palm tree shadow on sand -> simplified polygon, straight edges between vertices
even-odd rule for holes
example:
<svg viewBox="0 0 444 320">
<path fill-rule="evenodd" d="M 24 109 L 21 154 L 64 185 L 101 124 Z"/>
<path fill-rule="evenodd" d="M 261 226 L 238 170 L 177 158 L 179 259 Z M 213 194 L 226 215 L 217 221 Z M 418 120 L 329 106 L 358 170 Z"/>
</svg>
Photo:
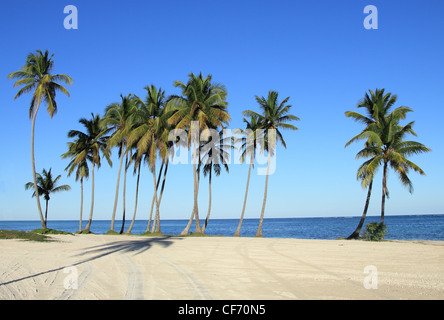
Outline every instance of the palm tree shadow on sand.
<svg viewBox="0 0 444 320">
<path fill-rule="evenodd" d="M 59 271 L 63 270 L 68 267 L 76 266 L 99 259 L 112 254 L 119 253 L 127 253 L 137 255 L 145 252 L 151 248 L 155 244 L 166 248 L 173 244 L 172 238 L 176 240 L 182 238 L 160 237 L 153 237 L 153 238 L 129 240 L 116 241 L 86 248 L 85 251 L 74 256 L 84 256 L 90 254 L 94 255 L 90 257 L 71 264 L 48 270 L 5 282 L 0 283 L 0 286 L 15 283 L 24 280 Z"/>
<path fill-rule="evenodd" d="M 88 248 L 83 252 L 76 256 L 82 256 L 90 254 L 95 254 L 95 255 L 82 261 L 77 264 L 88 262 L 94 260 L 116 253 L 133 253 L 133 255 L 137 255 L 142 253 L 150 249 L 154 244 L 159 245 L 165 248 L 173 244 L 173 241 L 168 237 L 156 237 L 152 238 L 144 239 L 127 240 L 117 241 L 91 247 Z M 180 238 L 173 238 L 176 239 L 182 239 Z"/>
</svg>

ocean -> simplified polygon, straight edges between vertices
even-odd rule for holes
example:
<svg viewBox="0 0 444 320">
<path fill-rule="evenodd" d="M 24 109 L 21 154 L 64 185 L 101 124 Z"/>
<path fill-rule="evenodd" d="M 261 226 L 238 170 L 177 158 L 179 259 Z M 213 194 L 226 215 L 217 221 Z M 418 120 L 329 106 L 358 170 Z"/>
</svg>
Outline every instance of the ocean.
<svg viewBox="0 0 444 320">
<path fill-rule="evenodd" d="M 327 239 L 345 238 L 353 232 L 359 222 L 360 217 L 333 217 L 319 218 L 265 218 L 263 225 L 263 236 L 271 238 Z M 385 221 L 388 233 L 385 237 L 386 240 L 423 240 L 444 241 L 444 215 L 408 215 L 386 216 Z M 209 221 L 205 234 L 209 235 L 232 236 L 236 230 L 239 219 L 214 219 Z M 0 229 L 27 231 L 41 228 L 40 221 L 0 221 Z M 166 235 L 178 235 L 187 226 L 188 220 L 161 220 L 161 232 Z M 78 220 L 48 221 L 48 228 L 70 232 L 78 232 L 79 224 Z M 240 236 L 250 237 L 255 235 L 260 219 L 244 219 Z M 104 234 L 110 229 L 110 220 L 93 220 L 91 230 L 94 234 Z M 134 234 L 140 234 L 145 232 L 147 225 L 147 220 L 136 220 L 132 232 Z M 367 216 L 365 223 L 374 222 L 379 222 L 379 216 Z M 122 220 L 115 220 L 115 230 L 120 231 Z M 126 221 L 125 230 L 129 227 L 131 221 Z M 195 232 L 194 222 L 190 231 Z M 84 226 L 88 221 L 83 221 Z M 200 225 L 203 225 L 203 218 Z"/>
</svg>

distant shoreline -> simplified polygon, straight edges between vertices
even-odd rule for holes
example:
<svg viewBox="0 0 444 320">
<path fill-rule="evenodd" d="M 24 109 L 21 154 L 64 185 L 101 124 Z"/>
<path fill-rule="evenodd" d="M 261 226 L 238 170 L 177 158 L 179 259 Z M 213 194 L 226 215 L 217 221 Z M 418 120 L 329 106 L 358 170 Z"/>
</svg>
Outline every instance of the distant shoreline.
<svg viewBox="0 0 444 320">
<path fill-rule="evenodd" d="M 357 215 L 353 216 L 311 216 L 289 217 L 265 217 L 264 220 L 281 219 L 313 219 L 320 218 L 318 219 L 331 218 L 359 218 L 362 216 Z M 390 217 L 419 216 L 444 216 L 444 213 L 425 213 L 423 214 L 393 214 L 386 217 Z M 30 222 L 41 222 L 37 219 L 18 219 L 12 220 L 4 219 L 0 219 L 0 221 L 11 222 L 17 221 Z M 164 218 L 166 219 L 161 219 L 161 221 L 188 221 L 188 218 Z M 48 220 L 48 222 L 67 221 L 79 221 L 77 217 L 77 219 L 54 219 Z M 211 220 L 239 220 L 239 218 L 211 218 Z M 374 218 L 379 217 L 379 215 L 367 215 L 367 218 Z M 109 219 L 94 219 L 94 221 L 112 221 Z M 259 218 L 244 218 L 244 220 L 259 220 Z M 149 221 L 146 219 L 137 219 L 134 221 Z M 116 221 L 123 221 L 120 219 L 116 219 Z M 131 221 L 131 219 L 127 219 L 126 221 Z M 200 220 L 204 220 L 201 217 Z"/>
<path fill-rule="evenodd" d="M 330 239 L 347 238 L 355 229 L 361 217 L 316 217 L 314 218 L 264 218 L 263 237 L 270 238 L 316 239 Z M 439 241 L 444 240 L 444 215 L 427 215 L 409 215 L 387 216 L 385 222 L 389 233 L 385 236 L 385 240 L 426 240 Z M 212 235 L 233 236 L 238 225 L 239 219 L 210 219 L 205 234 Z M 0 221 L 0 229 L 24 231 L 30 231 L 41 228 L 40 221 L 20 221 Z M 160 225 L 162 234 L 181 234 L 187 224 L 188 220 L 184 219 L 161 219 Z M 79 231 L 79 220 L 49 220 L 47 228 L 74 233 Z M 251 237 L 255 235 L 260 219 L 249 218 L 244 220 L 241 231 L 241 236 Z M 90 231 L 95 234 L 105 234 L 110 230 L 111 220 L 93 220 Z M 136 220 L 131 231 L 132 234 L 144 234 L 147 230 L 148 220 Z M 372 222 L 379 222 L 379 216 L 368 216 L 365 221 L 366 224 Z M 122 225 L 122 220 L 116 220 L 114 231 L 119 232 Z M 131 222 L 127 219 L 123 231 L 127 231 Z M 190 232 L 195 232 L 195 223 L 193 222 Z M 87 220 L 83 219 L 82 228 L 86 225 Z M 364 230 L 362 227 L 361 234 Z"/>
</svg>

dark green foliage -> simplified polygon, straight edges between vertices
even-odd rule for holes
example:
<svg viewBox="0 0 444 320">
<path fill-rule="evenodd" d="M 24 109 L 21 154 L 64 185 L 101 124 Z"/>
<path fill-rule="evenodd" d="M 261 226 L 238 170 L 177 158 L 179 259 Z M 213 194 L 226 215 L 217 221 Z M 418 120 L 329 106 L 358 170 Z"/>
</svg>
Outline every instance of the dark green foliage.
<svg viewBox="0 0 444 320">
<path fill-rule="evenodd" d="M 375 223 L 368 223 L 365 228 L 363 235 L 364 239 L 368 240 L 369 241 L 381 241 L 383 240 L 385 235 L 388 234 L 387 230 L 387 226 L 383 224 L 374 222 Z"/>
</svg>

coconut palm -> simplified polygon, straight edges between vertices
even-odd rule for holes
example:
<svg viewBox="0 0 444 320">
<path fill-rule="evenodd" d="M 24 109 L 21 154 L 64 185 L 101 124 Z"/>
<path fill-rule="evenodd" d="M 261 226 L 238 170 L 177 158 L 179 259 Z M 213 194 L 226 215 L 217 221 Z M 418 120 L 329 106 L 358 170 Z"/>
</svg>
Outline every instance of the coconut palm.
<svg viewBox="0 0 444 320">
<path fill-rule="evenodd" d="M 46 228 L 40 203 L 36 176 L 34 150 L 34 141 L 35 121 L 41 102 L 47 105 L 47 110 L 51 118 L 57 111 L 57 104 L 55 98 L 57 92 L 61 92 L 69 97 L 69 93 L 66 88 L 61 85 L 60 82 L 70 85 L 73 81 L 70 77 L 64 74 L 51 74 L 54 63 L 52 59 L 53 55 L 49 55 L 48 49 L 43 53 L 39 49 L 35 53 L 31 53 L 27 56 L 25 64 L 21 69 L 8 75 L 8 79 L 19 79 L 14 83 L 14 87 L 22 87 L 17 93 L 14 100 L 26 93 L 33 92 L 29 112 L 29 116 L 32 121 L 31 136 L 31 159 L 34 189 L 36 194 L 37 207 L 40 217 L 42 228 Z"/>
<path fill-rule="evenodd" d="M 240 220 L 238 226 L 233 236 L 240 236 L 240 233 L 243 221 L 246 205 L 248 193 L 251 170 L 252 167 L 254 167 L 254 162 L 259 135 L 264 132 L 260 130 L 262 126 L 259 120 L 259 117 L 255 115 L 251 115 L 249 119 L 244 118 L 243 120 L 246 124 L 246 130 L 238 129 L 234 131 L 235 134 L 239 134 L 243 136 L 242 140 L 243 140 L 242 144 L 240 147 L 242 151 L 241 156 L 241 161 L 242 163 L 249 157 L 250 160 L 249 165 L 246 188 L 245 193 L 243 205 Z"/>
<path fill-rule="evenodd" d="M 218 132 L 214 130 L 215 135 L 211 135 L 211 141 L 205 142 L 200 146 L 200 150 L 199 152 L 201 156 L 197 170 L 198 170 L 198 176 L 201 166 L 204 177 L 208 175 L 209 183 L 209 201 L 207 214 L 205 222 L 201 232 L 204 233 L 208 224 L 211 211 L 212 195 L 211 187 L 212 179 L 212 172 L 214 171 L 215 175 L 219 176 L 223 167 L 228 174 L 229 172 L 228 164 L 230 161 L 230 149 L 234 148 L 232 137 L 224 137 L 224 128 Z"/>
<path fill-rule="evenodd" d="M 111 167 L 112 165 L 109 148 L 107 148 L 108 130 L 101 127 L 101 120 L 100 115 L 91 114 L 91 119 L 82 118 L 78 121 L 86 128 L 86 133 L 78 130 L 71 130 L 67 133 L 69 138 L 76 138 L 73 142 L 68 142 L 68 151 L 62 155 L 62 158 L 71 158 L 70 162 L 65 170 L 69 169 L 69 176 L 77 166 L 77 171 L 82 168 L 88 169 L 87 162 L 91 163 L 91 176 L 92 180 L 91 197 L 91 204 L 88 222 L 82 232 L 85 233 L 89 233 L 91 228 L 94 205 L 94 201 L 95 179 L 94 180 L 95 166 L 98 170 L 101 166 L 101 156 L 105 157 Z"/>
<path fill-rule="evenodd" d="M 413 186 L 408 176 L 408 171 L 413 170 L 424 176 L 424 171 L 417 165 L 407 159 L 411 155 L 432 151 L 420 143 L 413 141 L 404 141 L 405 135 L 410 134 L 417 136 L 412 127 L 415 122 L 411 122 L 404 126 L 399 125 L 400 120 L 405 119 L 408 112 L 414 111 L 408 107 L 402 106 L 390 111 L 390 110 L 398 98 L 390 93 L 385 94 L 384 89 L 374 91 L 370 91 L 370 96 L 366 95 L 361 106 L 365 107 L 368 112 L 372 109 L 372 119 L 363 116 L 357 113 L 349 112 L 345 115 L 364 123 L 368 126 L 362 132 L 350 140 L 346 145 L 347 146 L 353 142 L 366 139 L 367 147 L 359 152 L 357 158 L 372 157 L 365 167 L 366 174 L 372 176 L 381 165 L 383 168 L 381 214 L 380 225 L 384 224 L 385 208 L 385 201 L 389 194 L 387 187 L 387 171 L 389 166 L 397 173 L 403 185 L 409 187 L 409 192 L 413 192 Z"/>
<path fill-rule="evenodd" d="M 44 168 L 41 176 L 38 172 L 36 177 L 37 183 L 38 193 L 34 191 L 32 196 L 43 196 L 46 202 L 45 217 L 44 224 L 46 229 L 47 222 L 48 204 L 50 199 L 50 195 L 56 193 L 63 191 L 68 191 L 72 189 L 69 185 L 65 185 L 57 186 L 58 182 L 62 175 L 58 175 L 54 180 L 51 171 L 51 167 L 48 172 Z M 24 185 L 26 190 L 34 188 L 34 182 L 29 182 Z"/>
<path fill-rule="evenodd" d="M 267 98 L 255 96 L 257 102 L 262 111 L 262 115 L 250 110 L 244 111 L 244 116 L 257 116 L 262 124 L 262 129 L 264 129 L 264 138 L 266 142 L 268 156 L 264 196 L 258 229 L 255 236 L 262 237 L 262 228 L 266 202 L 267 196 L 269 172 L 271 160 L 271 157 L 276 147 L 276 141 L 279 141 L 286 149 L 286 144 L 279 129 L 283 129 L 298 130 L 295 126 L 287 122 L 290 121 L 298 121 L 299 117 L 289 114 L 288 113 L 292 106 L 287 104 L 289 97 L 286 98 L 279 103 L 278 98 L 278 92 L 270 90 Z"/>
<path fill-rule="evenodd" d="M 136 98 L 130 94 L 126 96 L 121 95 L 121 103 L 113 103 L 107 106 L 104 116 L 101 123 L 102 127 L 109 129 L 112 133 L 107 142 L 107 148 L 110 149 L 116 146 L 119 146 L 119 151 L 120 161 L 117 180 L 114 204 L 111 223 L 110 231 L 114 233 L 115 217 L 118 200 L 119 186 L 123 159 L 129 149 L 128 137 L 134 125 L 134 119 L 137 111 Z M 123 226 L 125 222 L 125 206 L 123 209 Z M 125 192 L 122 196 L 125 197 Z"/>
<path fill-rule="evenodd" d="M 194 217 L 196 222 L 196 233 L 201 234 L 202 230 L 200 225 L 198 207 L 198 190 L 199 186 L 197 176 L 196 164 L 199 158 L 198 154 L 199 150 L 199 136 L 203 130 L 211 128 L 217 128 L 225 124 L 228 124 L 231 119 L 227 111 L 228 104 L 226 100 L 227 93 L 226 89 L 222 84 L 212 83 L 212 76 L 203 77 L 202 72 L 197 76 L 190 72 L 188 81 L 186 84 L 180 81 L 175 81 L 174 86 L 182 90 L 181 96 L 174 95 L 170 97 L 167 106 L 167 111 L 175 111 L 168 120 L 169 125 L 174 125 L 176 129 L 181 129 L 188 130 L 188 148 L 192 147 L 193 163 L 194 195 L 194 201 L 193 208 L 189 222 L 180 235 L 188 235 Z"/>
<path fill-rule="evenodd" d="M 164 180 L 168 164 L 168 137 L 169 127 L 167 124 L 168 115 L 165 111 L 165 91 L 160 88 L 158 89 L 153 85 L 144 87 L 147 92 L 145 101 L 138 97 L 136 97 L 137 104 L 139 108 L 136 119 L 136 124 L 130 135 L 129 139 L 130 145 L 137 145 L 137 156 L 140 160 L 143 157 L 148 164 L 153 176 L 154 190 L 149 221 L 146 232 L 150 232 L 151 220 L 152 213 L 154 204 L 156 204 L 156 212 L 153 225 L 152 224 L 151 232 L 160 232 L 160 197 L 156 196 L 162 172 L 166 161 L 166 167 L 164 173 Z M 158 156 L 162 159 L 162 164 L 159 173 L 158 179 L 156 181 L 156 164 Z"/>
</svg>

